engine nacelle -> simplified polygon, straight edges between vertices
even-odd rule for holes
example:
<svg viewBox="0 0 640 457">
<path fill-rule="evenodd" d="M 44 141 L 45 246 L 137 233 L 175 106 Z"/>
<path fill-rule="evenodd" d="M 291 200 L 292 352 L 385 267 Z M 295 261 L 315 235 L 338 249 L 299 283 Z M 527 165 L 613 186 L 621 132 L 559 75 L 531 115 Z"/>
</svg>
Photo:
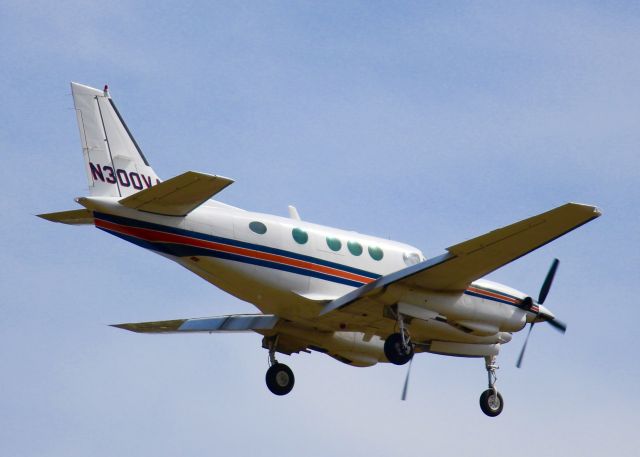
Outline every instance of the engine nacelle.
<svg viewBox="0 0 640 457">
<path fill-rule="evenodd" d="M 436 293 L 411 291 L 403 295 L 402 300 L 446 317 L 453 322 L 466 323 L 465 326 L 473 330 L 475 334 L 482 335 L 494 334 L 498 332 L 515 332 L 521 330 L 526 324 L 526 311 L 514 305 L 479 299 L 475 297 L 458 293 Z"/>
</svg>

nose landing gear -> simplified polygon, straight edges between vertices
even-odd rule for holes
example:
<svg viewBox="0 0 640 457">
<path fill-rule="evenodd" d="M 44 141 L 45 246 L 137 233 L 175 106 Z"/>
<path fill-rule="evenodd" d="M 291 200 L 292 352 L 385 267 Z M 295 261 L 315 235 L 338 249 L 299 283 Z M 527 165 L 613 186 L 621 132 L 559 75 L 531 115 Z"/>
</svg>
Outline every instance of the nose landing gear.
<svg viewBox="0 0 640 457">
<path fill-rule="evenodd" d="M 291 369 L 286 365 L 278 362 L 275 357 L 278 336 L 268 339 L 269 358 L 269 364 L 270 366 L 266 373 L 265 379 L 268 389 L 274 394 L 280 396 L 286 395 L 293 389 L 295 381 L 294 375 Z"/>
<path fill-rule="evenodd" d="M 494 417 L 499 415 L 503 411 L 504 402 L 502 397 L 495 387 L 495 384 L 497 380 L 496 371 L 499 368 L 496 362 L 496 356 L 490 356 L 485 358 L 485 363 L 488 376 L 488 380 L 489 388 L 482 393 L 479 400 L 481 409 L 487 416 Z"/>
</svg>

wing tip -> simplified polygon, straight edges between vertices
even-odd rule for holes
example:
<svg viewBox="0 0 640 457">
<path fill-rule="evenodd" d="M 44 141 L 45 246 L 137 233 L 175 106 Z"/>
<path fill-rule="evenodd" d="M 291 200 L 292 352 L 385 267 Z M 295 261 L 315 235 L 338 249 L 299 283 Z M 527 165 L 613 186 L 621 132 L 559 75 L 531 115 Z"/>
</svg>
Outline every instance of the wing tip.
<svg viewBox="0 0 640 457">
<path fill-rule="evenodd" d="M 126 324 L 109 324 L 109 326 L 116 328 L 135 332 L 139 332 L 138 330 L 134 328 L 134 325 L 124 323 Z"/>
<path fill-rule="evenodd" d="M 595 218 L 599 217 L 603 214 L 600 208 L 594 205 L 587 204 L 574 202 L 569 202 L 566 206 L 571 206 L 589 213 L 592 213 L 594 219 Z"/>
<path fill-rule="evenodd" d="M 112 327 L 130 331 L 137 333 L 160 333 L 177 332 L 185 321 L 185 319 L 177 319 L 179 320 L 163 321 L 149 322 L 133 323 L 111 324 L 109 325 Z"/>
</svg>

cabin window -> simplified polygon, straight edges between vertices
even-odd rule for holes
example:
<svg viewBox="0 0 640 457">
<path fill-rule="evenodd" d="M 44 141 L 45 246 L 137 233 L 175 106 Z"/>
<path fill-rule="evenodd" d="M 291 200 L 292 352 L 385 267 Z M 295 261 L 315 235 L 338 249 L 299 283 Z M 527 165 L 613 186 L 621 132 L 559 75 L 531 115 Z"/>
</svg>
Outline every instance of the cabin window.
<svg viewBox="0 0 640 457">
<path fill-rule="evenodd" d="M 420 262 L 420 257 L 418 253 L 412 252 L 406 252 L 404 253 L 403 254 L 403 259 L 405 263 L 407 266 L 411 266 L 416 264 Z"/>
<path fill-rule="evenodd" d="M 252 221 L 249 225 L 250 230 L 256 233 L 261 235 L 266 233 L 267 232 L 267 228 L 265 224 L 261 222 L 256 221 Z"/>
<path fill-rule="evenodd" d="M 326 239 L 327 245 L 331 250 L 335 251 L 339 251 L 341 248 L 342 244 L 340 240 L 336 238 L 328 237 Z"/>
<path fill-rule="evenodd" d="M 381 248 L 374 246 L 368 246 L 368 251 L 372 259 L 379 261 L 383 258 L 384 254 Z"/>
<path fill-rule="evenodd" d="M 307 243 L 308 239 L 308 233 L 303 230 L 299 228 L 294 228 L 292 231 L 292 236 L 295 241 L 299 244 L 303 244 Z"/>
<path fill-rule="evenodd" d="M 355 256 L 359 256 L 363 253 L 363 248 L 361 244 L 355 241 L 348 241 L 347 246 L 348 246 L 348 250 Z"/>
</svg>

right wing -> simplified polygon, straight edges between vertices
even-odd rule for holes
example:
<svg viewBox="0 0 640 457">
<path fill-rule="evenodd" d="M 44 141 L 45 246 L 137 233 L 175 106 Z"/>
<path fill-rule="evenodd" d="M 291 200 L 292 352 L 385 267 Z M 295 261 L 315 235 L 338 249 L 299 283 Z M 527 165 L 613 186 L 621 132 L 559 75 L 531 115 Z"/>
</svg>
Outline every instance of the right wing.
<svg viewBox="0 0 640 457">
<path fill-rule="evenodd" d="M 389 285 L 398 284 L 409 289 L 420 289 L 447 292 L 462 292 L 474 281 L 499 268 L 575 229 L 601 215 L 600 211 L 594 206 L 572 203 L 568 203 L 552 210 L 496 230 L 448 248 L 446 254 L 382 277 L 351 292 L 327 304 L 320 313 L 321 316 L 336 310 L 341 309 L 352 314 L 381 314 L 372 312 L 374 297 L 385 291 Z M 383 302 L 382 305 L 393 304 Z"/>
<path fill-rule="evenodd" d="M 142 211 L 163 215 L 174 216 L 184 216 L 202 204 L 234 182 L 230 178 L 189 171 L 146 189 L 142 190 L 119 201 L 124 206 Z"/>
</svg>

